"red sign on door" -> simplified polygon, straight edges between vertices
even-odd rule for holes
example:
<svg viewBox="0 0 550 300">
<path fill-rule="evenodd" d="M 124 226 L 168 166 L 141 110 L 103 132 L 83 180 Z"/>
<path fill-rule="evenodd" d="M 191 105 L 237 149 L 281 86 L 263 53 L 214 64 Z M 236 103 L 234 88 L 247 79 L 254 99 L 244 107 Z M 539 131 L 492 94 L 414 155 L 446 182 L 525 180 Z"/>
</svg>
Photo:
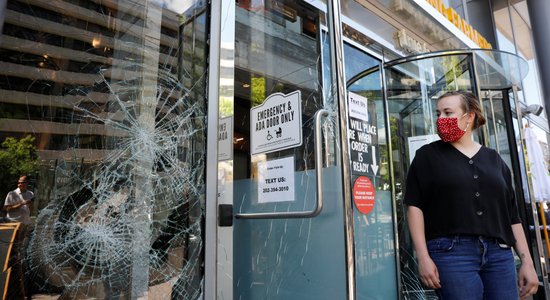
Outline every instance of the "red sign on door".
<svg viewBox="0 0 550 300">
<path fill-rule="evenodd" d="M 375 192 L 374 187 L 372 183 L 368 177 L 364 176 L 359 176 L 355 181 L 353 188 L 353 198 L 355 205 L 359 212 L 363 214 L 367 214 L 371 212 L 374 206 L 375 200 Z"/>
</svg>

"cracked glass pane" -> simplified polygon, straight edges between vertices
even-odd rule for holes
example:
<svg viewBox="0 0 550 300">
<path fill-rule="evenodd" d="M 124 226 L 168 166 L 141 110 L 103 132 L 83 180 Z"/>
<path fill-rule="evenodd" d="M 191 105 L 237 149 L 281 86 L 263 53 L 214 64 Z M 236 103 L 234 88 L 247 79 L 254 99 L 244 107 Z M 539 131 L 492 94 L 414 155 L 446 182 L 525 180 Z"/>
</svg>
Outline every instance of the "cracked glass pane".
<svg viewBox="0 0 550 300">
<path fill-rule="evenodd" d="M 4 243 L 0 259 L 10 261 L 1 276 L 7 284 L 7 297 L 14 300 L 28 296 L 38 299 L 127 299 L 131 298 L 172 299 L 196 299 L 202 295 L 206 140 L 205 136 L 207 36 L 207 4 L 201 0 L 136 2 L 132 1 L 9 1 L 6 5 L 0 48 L 0 167 L 4 170 L 0 176 L 3 196 L 18 188 L 19 175 L 28 175 L 28 189 L 35 195 L 31 202 L 19 207 L 9 208 L 1 225 Z M 13 212 L 23 208 L 29 209 L 32 221 L 26 222 Z M 17 232 L 8 224 L 20 224 Z"/>
</svg>

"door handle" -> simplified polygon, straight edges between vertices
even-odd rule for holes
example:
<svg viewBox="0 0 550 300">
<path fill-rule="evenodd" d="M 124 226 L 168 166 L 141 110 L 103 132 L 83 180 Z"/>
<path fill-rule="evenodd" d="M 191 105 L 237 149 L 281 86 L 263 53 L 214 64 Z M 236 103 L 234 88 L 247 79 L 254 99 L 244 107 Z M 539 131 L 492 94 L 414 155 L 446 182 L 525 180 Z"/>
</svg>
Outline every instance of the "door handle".
<svg viewBox="0 0 550 300">
<path fill-rule="evenodd" d="M 322 169 L 323 165 L 322 150 L 322 145 L 321 122 L 322 118 L 331 114 L 327 109 L 320 109 L 315 113 L 314 120 L 314 151 L 315 159 L 316 181 L 316 205 L 313 210 L 309 211 L 278 212 L 260 213 L 250 213 L 236 214 L 234 218 L 243 219 L 272 219 L 295 218 L 313 218 L 321 213 L 323 206 L 323 195 L 322 190 L 323 174 Z"/>
</svg>

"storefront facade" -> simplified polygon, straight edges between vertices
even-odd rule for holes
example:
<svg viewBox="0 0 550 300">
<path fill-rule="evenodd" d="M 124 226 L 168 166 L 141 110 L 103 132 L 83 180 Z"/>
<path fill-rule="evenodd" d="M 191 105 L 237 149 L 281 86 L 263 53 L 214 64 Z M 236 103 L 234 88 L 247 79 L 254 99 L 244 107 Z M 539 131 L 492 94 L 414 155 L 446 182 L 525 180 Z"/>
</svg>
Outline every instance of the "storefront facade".
<svg viewBox="0 0 550 300">
<path fill-rule="evenodd" d="M 22 172 L 30 173 L 36 198 L 33 206 L 34 228 L 22 259 L 27 281 L 33 281 L 26 293 L 78 298 L 233 299 L 434 299 L 433 291 L 422 289 L 404 216 L 402 198 L 406 174 L 415 150 L 436 138 L 434 100 L 446 90 L 467 89 L 479 95 L 489 124 L 475 136 L 478 142 L 497 150 L 513 170 L 518 199 L 542 286 L 549 286 L 541 234 L 528 227 L 539 228 L 537 208 L 531 197 L 529 171 L 523 149 L 522 127 L 533 124 L 542 136 L 549 132 L 547 120 L 530 112 L 528 99 L 525 80 L 530 76 L 531 62 L 515 47 L 513 53 L 494 50 L 506 28 L 481 23 L 450 1 L 398 0 L 318 1 L 233 1 L 132 2 L 128 1 L 6 1 L 2 38 L 1 135 L 3 150 L 25 148 L 29 155 L 12 164 L 2 157 L 6 193 Z M 476 8 L 496 16 L 496 9 L 489 6 Z M 542 287 L 536 299 L 545 299 L 547 291 Z M 7 294 L 18 292 L 10 281 Z"/>
</svg>

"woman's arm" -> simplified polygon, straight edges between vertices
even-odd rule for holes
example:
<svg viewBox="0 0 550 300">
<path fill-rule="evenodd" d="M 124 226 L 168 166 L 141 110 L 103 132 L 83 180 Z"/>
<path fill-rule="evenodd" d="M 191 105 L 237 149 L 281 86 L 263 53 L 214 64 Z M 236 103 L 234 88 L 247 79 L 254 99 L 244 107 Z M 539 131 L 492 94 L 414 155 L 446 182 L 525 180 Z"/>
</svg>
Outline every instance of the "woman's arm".
<svg viewBox="0 0 550 300">
<path fill-rule="evenodd" d="M 520 298 L 524 299 L 527 297 L 536 293 L 538 288 L 538 277 L 534 268 L 533 261 L 530 254 L 525 236 L 521 222 L 517 224 L 513 224 L 512 227 L 513 233 L 516 240 L 516 243 L 514 247 L 517 253 L 521 260 L 521 267 L 519 271 L 518 278 L 519 287 L 520 291 Z"/>
<path fill-rule="evenodd" d="M 426 244 L 424 225 L 424 219 L 422 210 L 414 206 L 407 206 L 407 217 L 409 229 L 417 256 L 418 262 L 418 266 L 421 279 L 424 285 L 427 287 L 436 289 L 441 287 L 437 268 L 429 255 Z"/>
</svg>

